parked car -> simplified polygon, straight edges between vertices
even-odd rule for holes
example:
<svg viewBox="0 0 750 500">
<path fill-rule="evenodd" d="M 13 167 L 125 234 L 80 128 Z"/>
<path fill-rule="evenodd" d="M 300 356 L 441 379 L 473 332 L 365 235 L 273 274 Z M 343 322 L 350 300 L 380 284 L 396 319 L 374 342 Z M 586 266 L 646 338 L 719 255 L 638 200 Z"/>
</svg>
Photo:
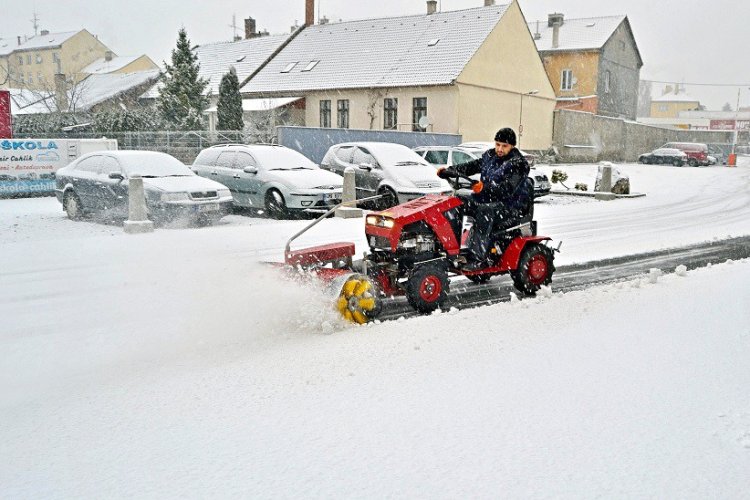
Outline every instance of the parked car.
<svg viewBox="0 0 750 500">
<path fill-rule="evenodd" d="M 322 169 L 301 153 L 281 145 L 263 144 L 227 144 L 214 146 L 202 150 L 196 158 L 192 166 L 193 171 L 200 176 L 214 179 L 229 187 L 233 197 L 235 206 L 263 210 L 270 216 L 276 218 L 284 218 L 295 213 L 310 212 L 322 212 L 341 202 L 343 186 L 343 178 L 339 175 Z"/>
<path fill-rule="evenodd" d="M 716 159 L 716 164 L 725 165 L 727 164 L 729 154 L 732 152 L 732 144 L 726 143 L 707 143 L 708 150 L 708 154 Z"/>
<path fill-rule="evenodd" d="M 122 218 L 128 215 L 129 178 L 137 174 L 143 177 L 148 219 L 159 222 L 185 218 L 195 222 L 214 223 L 231 209 L 232 198 L 229 189 L 217 182 L 199 177 L 180 161 L 165 153 L 148 151 L 109 150 L 85 154 L 56 172 L 55 191 L 56 196 L 71 219 L 78 219 L 87 214 L 96 214 L 109 218 Z"/>
<path fill-rule="evenodd" d="M 494 143 L 486 142 L 476 142 L 472 143 L 467 143 L 457 146 L 422 146 L 414 148 L 414 151 L 435 167 L 446 167 L 470 161 L 480 157 L 487 149 L 494 148 Z M 530 162 L 531 169 L 529 175 L 534 181 L 534 197 L 537 198 L 549 194 L 551 189 L 551 185 L 547 176 L 534 168 Z M 528 161 L 534 162 L 536 156 L 520 151 Z M 474 178 L 479 179 L 478 173 Z"/>
<path fill-rule="evenodd" d="M 357 199 L 378 195 L 384 195 L 377 205 L 382 209 L 430 194 L 448 194 L 452 192 L 450 184 L 436 176 L 435 168 L 408 147 L 400 144 L 381 142 L 351 142 L 330 146 L 321 163 L 321 167 L 343 175 L 344 170 L 348 167 L 354 167 Z"/>
<path fill-rule="evenodd" d="M 683 142 L 669 142 L 660 147 L 663 148 L 668 148 L 677 149 L 683 152 L 687 155 L 687 164 L 694 167 L 697 166 L 704 166 L 709 165 L 708 152 L 708 147 L 705 143 Z"/>
<path fill-rule="evenodd" d="M 659 148 L 647 153 L 641 154 L 638 159 L 638 162 L 645 164 L 670 164 L 676 166 L 683 166 L 688 162 L 688 158 L 686 154 L 678 149 L 672 148 Z"/>
</svg>

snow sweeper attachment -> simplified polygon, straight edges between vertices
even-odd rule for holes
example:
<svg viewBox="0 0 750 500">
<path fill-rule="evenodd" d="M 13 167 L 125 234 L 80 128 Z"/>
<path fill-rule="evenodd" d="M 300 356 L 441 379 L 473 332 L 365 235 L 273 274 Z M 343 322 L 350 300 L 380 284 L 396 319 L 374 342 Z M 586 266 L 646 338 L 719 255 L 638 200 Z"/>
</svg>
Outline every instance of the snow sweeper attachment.
<svg viewBox="0 0 750 500">
<path fill-rule="evenodd" d="M 382 297 L 373 281 L 365 273 L 354 272 L 353 261 L 355 250 L 355 244 L 350 242 L 338 242 L 295 250 L 290 249 L 292 241 L 326 218 L 339 206 L 357 203 L 381 197 L 377 196 L 340 204 L 325 213 L 290 238 L 286 244 L 284 258 L 285 267 L 295 279 L 299 279 L 305 282 L 320 284 L 343 318 L 353 323 L 364 324 L 374 320 L 382 308 Z"/>
</svg>

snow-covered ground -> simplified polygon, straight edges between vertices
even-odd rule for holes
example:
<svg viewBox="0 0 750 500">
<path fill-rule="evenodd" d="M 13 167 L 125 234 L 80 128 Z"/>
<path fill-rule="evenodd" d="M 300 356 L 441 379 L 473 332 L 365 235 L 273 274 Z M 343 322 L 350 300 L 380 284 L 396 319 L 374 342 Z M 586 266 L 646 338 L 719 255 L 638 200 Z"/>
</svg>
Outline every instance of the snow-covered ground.
<svg viewBox="0 0 750 500">
<path fill-rule="evenodd" d="M 0 481 L 1 498 L 222 497 L 562 497 L 746 498 L 750 489 L 750 298 L 748 261 L 720 263 L 695 271 L 635 276 L 629 282 L 562 294 L 553 289 L 537 298 L 360 327 L 341 324 L 321 296 L 285 283 L 258 261 L 280 260 L 286 239 L 306 223 L 233 215 L 214 228 L 162 229 L 147 235 L 125 235 L 120 226 L 67 220 L 54 197 L 0 201 Z M 682 168 L 618 164 L 642 198 L 607 201 L 551 195 L 538 201 L 536 213 L 541 232 L 564 242 L 556 262 L 565 264 L 750 234 L 750 161 L 736 167 Z M 329 219 L 296 245 L 352 240 L 364 251 L 362 220 Z M 569 175 L 568 186 L 585 181 L 591 188 L 596 165 L 555 165 Z"/>
</svg>

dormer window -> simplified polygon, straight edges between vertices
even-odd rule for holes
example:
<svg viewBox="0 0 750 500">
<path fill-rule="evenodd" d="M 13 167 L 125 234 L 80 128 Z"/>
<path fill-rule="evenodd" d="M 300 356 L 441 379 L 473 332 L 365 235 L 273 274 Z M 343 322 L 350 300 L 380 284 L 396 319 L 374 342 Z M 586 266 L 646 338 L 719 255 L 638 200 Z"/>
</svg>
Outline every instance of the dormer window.
<svg viewBox="0 0 750 500">
<path fill-rule="evenodd" d="M 427 44 L 429 48 L 430 47 L 434 46 L 438 44 L 440 40 L 439 38 L 438 38 L 430 40 Z"/>
</svg>

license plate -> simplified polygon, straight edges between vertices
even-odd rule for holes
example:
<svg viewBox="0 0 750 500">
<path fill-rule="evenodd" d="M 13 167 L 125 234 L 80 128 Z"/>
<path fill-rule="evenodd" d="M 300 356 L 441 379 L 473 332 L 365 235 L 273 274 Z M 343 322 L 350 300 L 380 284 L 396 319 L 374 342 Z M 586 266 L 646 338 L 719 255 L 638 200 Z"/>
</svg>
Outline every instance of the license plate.
<svg viewBox="0 0 750 500">
<path fill-rule="evenodd" d="M 211 204 L 205 204 L 197 205 L 197 211 L 202 212 L 207 212 L 218 211 L 219 207 L 218 204 L 214 203 L 209 203 Z"/>
<path fill-rule="evenodd" d="M 336 194 L 332 195 L 331 195 L 325 194 L 327 195 L 323 195 L 323 200 L 326 201 L 330 201 L 335 203 L 339 203 L 341 200 L 341 195 Z"/>
</svg>

